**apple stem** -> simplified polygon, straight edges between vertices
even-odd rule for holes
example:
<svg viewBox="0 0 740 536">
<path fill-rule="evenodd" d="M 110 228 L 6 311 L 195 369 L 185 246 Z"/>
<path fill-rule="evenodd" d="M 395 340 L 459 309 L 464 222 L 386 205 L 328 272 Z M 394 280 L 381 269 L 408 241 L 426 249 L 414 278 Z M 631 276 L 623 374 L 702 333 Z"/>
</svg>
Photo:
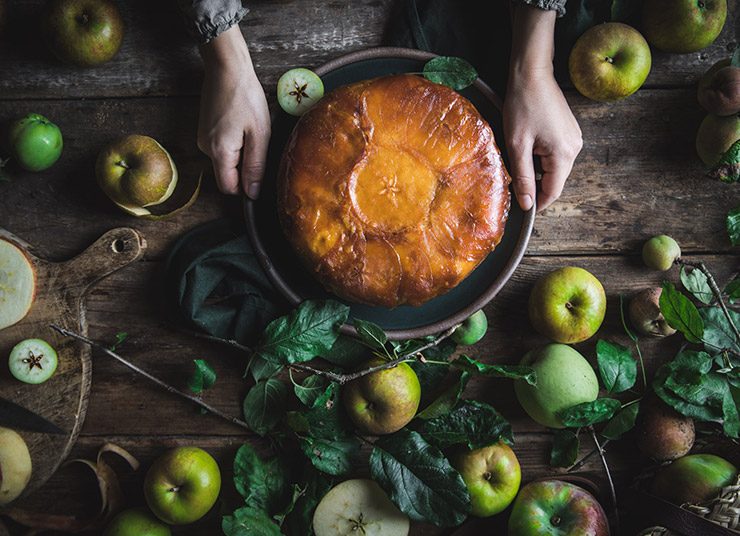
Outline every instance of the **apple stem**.
<svg viewBox="0 0 740 536">
<path fill-rule="evenodd" d="M 605 456 L 605 451 L 599 441 L 593 426 L 589 426 L 589 431 L 596 448 L 600 457 L 607 477 L 613 509 L 613 519 L 612 534 L 620 534 L 620 522 L 617 501 L 616 491 L 609 466 Z"/>
<path fill-rule="evenodd" d="M 61 334 L 75 339 L 103 352 L 135 372 L 143 376 L 172 394 L 175 394 L 192 402 L 209 412 L 228 421 L 237 426 L 251 431 L 247 423 L 237 418 L 228 415 L 198 398 L 181 391 L 163 381 L 140 368 L 100 343 L 90 339 L 82 335 L 56 325 L 50 324 L 51 328 Z"/>
</svg>

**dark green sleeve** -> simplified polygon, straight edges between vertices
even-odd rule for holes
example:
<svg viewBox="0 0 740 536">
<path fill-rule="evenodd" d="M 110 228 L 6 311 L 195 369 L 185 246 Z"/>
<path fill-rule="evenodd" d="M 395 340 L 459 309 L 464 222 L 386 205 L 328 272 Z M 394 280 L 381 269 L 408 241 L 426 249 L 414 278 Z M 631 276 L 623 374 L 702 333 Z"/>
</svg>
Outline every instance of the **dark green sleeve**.
<svg viewBox="0 0 740 536">
<path fill-rule="evenodd" d="M 202 42 L 207 42 L 242 20 L 248 11 L 242 4 L 241 0 L 177 0 L 178 5 L 184 16 L 189 30 L 194 35 Z"/>
</svg>

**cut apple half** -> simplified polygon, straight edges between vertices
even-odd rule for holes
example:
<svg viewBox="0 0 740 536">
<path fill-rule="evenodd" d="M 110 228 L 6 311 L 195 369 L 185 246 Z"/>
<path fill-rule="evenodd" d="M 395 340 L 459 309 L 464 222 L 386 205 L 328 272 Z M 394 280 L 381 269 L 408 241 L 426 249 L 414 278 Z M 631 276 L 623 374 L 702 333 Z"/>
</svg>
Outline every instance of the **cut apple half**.
<svg viewBox="0 0 740 536">
<path fill-rule="evenodd" d="M 20 248 L 5 240 L 0 239 L 0 330 L 15 324 L 24 318 L 31 308 L 35 296 L 36 280 L 34 268 L 26 255 Z"/>
<path fill-rule="evenodd" d="M 325 495 L 316 508 L 313 519 L 313 528 L 316 536 L 337 536 L 360 535 L 367 536 L 405 536 L 409 533 L 410 523 L 409 518 L 396 507 L 377 483 L 368 479 L 353 479 L 338 484 Z"/>
</svg>

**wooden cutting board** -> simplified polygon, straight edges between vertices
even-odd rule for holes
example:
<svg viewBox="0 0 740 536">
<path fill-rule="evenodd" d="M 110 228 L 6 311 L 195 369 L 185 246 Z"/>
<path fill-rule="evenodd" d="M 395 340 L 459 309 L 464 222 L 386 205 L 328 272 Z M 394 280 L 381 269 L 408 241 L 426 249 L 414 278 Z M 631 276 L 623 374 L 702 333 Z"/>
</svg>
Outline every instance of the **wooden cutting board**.
<svg viewBox="0 0 740 536">
<path fill-rule="evenodd" d="M 85 315 L 85 296 L 98 281 L 140 258 L 147 244 L 137 231 L 129 228 L 117 228 L 106 233 L 77 257 L 65 262 L 49 262 L 36 256 L 32 247 L 0 227 L 0 240 L 9 241 L 24 250 L 35 268 L 36 276 L 36 296 L 29 314 L 18 323 L 0 331 L 0 397 L 8 399 L 44 417 L 65 431 L 64 435 L 43 434 L 17 430 L 29 446 L 33 468 L 31 480 L 24 493 L 25 496 L 46 482 L 68 455 L 78 436 L 85 417 L 92 376 L 91 351 L 89 347 L 60 336 L 48 326 L 54 323 L 86 335 L 88 327 Z M 42 338 L 57 350 L 59 363 L 56 373 L 45 384 L 29 385 L 16 380 L 8 370 L 7 359 L 14 345 L 26 338 Z"/>
</svg>

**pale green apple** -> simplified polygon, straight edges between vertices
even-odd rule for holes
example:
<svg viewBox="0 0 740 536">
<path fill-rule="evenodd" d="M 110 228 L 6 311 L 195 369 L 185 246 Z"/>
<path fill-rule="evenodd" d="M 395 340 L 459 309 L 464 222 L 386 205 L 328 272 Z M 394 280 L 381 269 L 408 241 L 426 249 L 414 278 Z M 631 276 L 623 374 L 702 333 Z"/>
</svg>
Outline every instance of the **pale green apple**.
<svg viewBox="0 0 740 536">
<path fill-rule="evenodd" d="M 479 449 L 462 451 L 455 456 L 452 462 L 454 466 L 462 476 L 468 489 L 471 500 L 471 514 L 480 517 L 487 517 L 500 513 L 508 507 L 517 495 L 521 482 L 521 471 L 519 462 L 513 450 L 503 442 Z"/>
<path fill-rule="evenodd" d="M 581 403 L 591 402 L 597 398 L 599 390 L 598 380 L 592 366 L 581 354 L 569 346 L 561 344 L 550 344 L 526 354 L 520 364 L 530 366 L 536 371 L 537 385 L 533 386 L 522 380 L 516 381 L 514 386 L 516 395 L 522 407 L 532 419 L 545 426 L 553 428 L 563 428 L 562 422 L 556 413 Z"/>
<path fill-rule="evenodd" d="M 221 476 L 218 464 L 206 451 L 196 447 L 178 447 L 169 451 L 156 460 L 147 473 L 144 484 L 144 493 L 148 506 L 157 517 L 166 523 L 173 525 L 181 525 L 191 523 L 203 517 L 214 505 L 219 495 L 221 484 Z"/>
<path fill-rule="evenodd" d="M 539 279 L 532 290 L 529 300 L 529 315 L 533 326 L 542 334 L 557 342 L 566 343 L 576 343 L 584 341 L 596 333 L 604 319 L 606 311 L 606 296 L 603 286 L 596 277 L 582 268 L 570 266 L 555 270 Z"/>
<path fill-rule="evenodd" d="M 453 333 L 451 339 L 457 343 L 463 345 L 473 345 L 480 341 L 486 334 L 488 327 L 488 323 L 487 318 L 483 310 L 479 310 L 464 321 Z"/>
<path fill-rule="evenodd" d="M 569 56 L 569 71 L 572 82 L 581 94 L 591 99 L 599 101 L 615 101 L 631 95 L 643 85 L 650 71 L 652 60 L 649 45 L 638 31 L 624 23 L 612 22 L 594 26 L 585 32 L 574 45 Z"/>
<path fill-rule="evenodd" d="M 11 429 L 0 427 L 0 506 L 4 506 L 20 496 L 25 489 L 31 477 L 32 471 L 32 462 L 28 447 L 25 441 L 18 433 Z"/>
<path fill-rule="evenodd" d="M 687 503 L 698 504 L 715 498 L 723 487 L 734 484 L 738 470 L 733 464 L 718 456 L 710 454 L 696 454 L 683 457 L 662 468 L 655 477 L 651 489 L 651 493 L 677 505 Z"/>
<path fill-rule="evenodd" d="M 171 531 L 169 527 L 161 522 L 149 512 L 142 508 L 132 508 L 124 511 L 116 515 L 113 519 L 107 526 L 102 536 L 171 536 Z"/>
<path fill-rule="evenodd" d="M 649 43 L 662 51 L 674 53 L 686 53 L 695 52 L 712 44 L 720 34 L 724 26 L 727 14 L 727 0 L 644 0 L 642 16 L 642 28 Z"/>
<path fill-rule="evenodd" d="M 666 235 L 658 235 L 651 238 L 643 245 L 642 254 L 643 261 L 649 268 L 660 271 L 666 271 L 670 269 L 674 263 L 681 255 L 680 245 L 671 237 Z"/>
<path fill-rule="evenodd" d="M 367 434 L 378 435 L 388 434 L 398 431 L 412 420 L 418 409 L 421 396 L 421 388 L 417 375 L 407 363 L 401 363 L 395 367 L 375 372 L 354 380 L 345 386 L 343 392 L 343 400 L 347 413 L 358 429 Z M 385 363 L 383 359 L 372 359 L 361 368 L 366 369 Z"/>
</svg>

